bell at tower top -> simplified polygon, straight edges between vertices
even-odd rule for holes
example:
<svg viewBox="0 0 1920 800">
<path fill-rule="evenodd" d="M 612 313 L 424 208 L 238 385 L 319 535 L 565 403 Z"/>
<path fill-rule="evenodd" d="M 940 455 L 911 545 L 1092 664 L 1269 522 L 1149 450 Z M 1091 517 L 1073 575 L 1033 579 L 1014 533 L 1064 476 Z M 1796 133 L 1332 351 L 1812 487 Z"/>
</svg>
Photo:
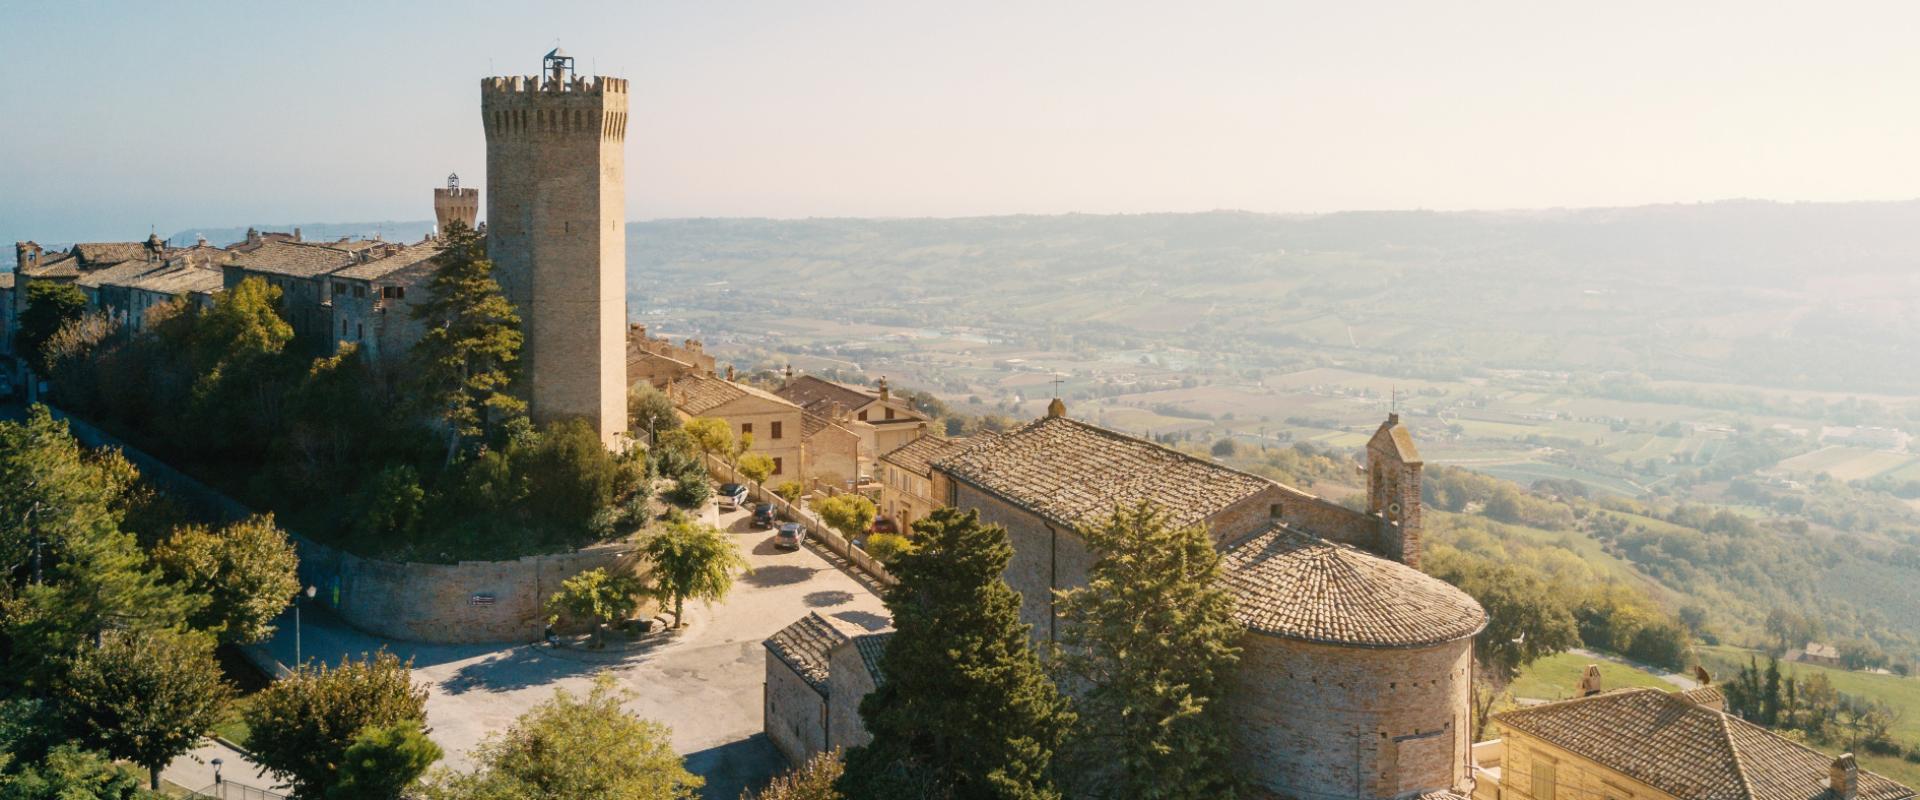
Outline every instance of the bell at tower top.
<svg viewBox="0 0 1920 800">
<path fill-rule="evenodd" d="M 556 47 L 543 57 L 543 71 L 548 80 L 555 84 L 564 85 L 568 79 L 574 74 L 574 59 L 565 52 L 563 48 Z"/>
</svg>

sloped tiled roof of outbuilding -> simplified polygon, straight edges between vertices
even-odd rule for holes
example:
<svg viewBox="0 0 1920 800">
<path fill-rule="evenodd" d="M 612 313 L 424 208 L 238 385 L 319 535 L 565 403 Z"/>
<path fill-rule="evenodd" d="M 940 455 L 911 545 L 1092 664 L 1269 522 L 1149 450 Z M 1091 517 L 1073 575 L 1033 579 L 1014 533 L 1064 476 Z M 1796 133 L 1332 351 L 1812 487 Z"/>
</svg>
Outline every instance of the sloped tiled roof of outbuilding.
<svg viewBox="0 0 1920 800">
<path fill-rule="evenodd" d="M 699 416 L 734 401 L 747 397 L 755 397 L 781 405 L 792 406 L 789 402 L 761 389 L 710 376 L 696 375 L 683 378 L 670 385 L 669 397 L 680 410 L 690 415 Z"/>
<path fill-rule="evenodd" d="M 57 253 L 49 252 L 41 254 L 39 260 L 21 271 L 30 277 L 53 279 L 77 277 L 80 273 L 78 258 L 70 251 Z"/>
<path fill-rule="evenodd" d="M 216 293 L 223 288 L 222 274 L 218 269 L 195 266 L 180 266 L 152 272 L 142 275 L 127 285 L 137 289 L 177 296 L 192 293 Z"/>
<path fill-rule="evenodd" d="M 249 271 L 303 278 L 328 273 L 356 262 L 353 253 L 336 245 L 311 243 L 274 239 L 268 239 L 249 249 L 237 251 L 233 265 Z"/>
<path fill-rule="evenodd" d="M 142 275 L 165 268 L 162 263 L 143 260 L 134 260 L 111 265 L 104 268 L 82 273 L 75 282 L 79 286 L 92 288 L 106 285 L 126 286 Z"/>
<path fill-rule="evenodd" d="M 1064 417 L 1044 417 L 1018 429 L 933 462 L 934 466 L 965 482 L 991 492 L 1054 521 L 1070 526 L 1089 524 L 1112 513 L 1116 509 L 1150 501 L 1169 512 L 1172 525 L 1195 524 L 1241 500 L 1275 485 L 1270 481 L 1148 442 Z"/>
<path fill-rule="evenodd" d="M 1701 800 L 1830 800 L 1829 768 L 1835 759 L 1733 716 L 1694 704 L 1674 693 L 1647 688 L 1632 688 L 1501 713 L 1492 718 L 1507 728 L 1546 741 L 1673 796 Z M 1867 770 L 1859 770 L 1857 800 L 1902 800 L 1916 796 L 1914 790 Z"/>
<path fill-rule="evenodd" d="M 881 668 L 881 659 L 894 633 L 892 630 L 883 632 L 864 634 L 854 637 L 853 642 L 861 657 L 864 667 L 872 677 L 876 689 L 886 683 L 886 677 Z"/>
<path fill-rule="evenodd" d="M 852 387 L 808 375 L 793 378 L 775 392 L 779 396 L 807 410 L 817 413 L 826 413 L 836 402 L 843 410 L 852 411 L 877 399 L 877 395 Z"/>
<path fill-rule="evenodd" d="M 851 638 L 848 634 L 816 612 L 812 612 L 777 632 L 763 643 L 766 647 L 810 686 L 824 695 L 830 673 L 828 656 L 833 649 Z"/>
<path fill-rule="evenodd" d="M 356 263 L 331 273 L 331 277 L 359 280 L 377 280 L 395 272 L 434 258 L 444 250 L 444 246 L 431 240 L 412 245 L 395 246 L 393 252 L 369 258 L 366 262 Z"/>
<path fill-rule="evenodd" d="M 932 462 L 958 453 L 969 447 L 983 442 L 995 434 L 988 433 L 970 438 L 948 438 L 931 434 L 921 436 L 883 455 L 883 459 L 899 467 L 921 475 L 929 475 Z"/>
<path fill-rule="evenodd" d="M 106 242 L 102 243 L 76 243 L 70 251 L 89 269 L 134 260 L 144 260 L 148 254 L 146 244 L 138 242 Z"/>
<path fill-rule="evenodd" d="M 1485 627 L 1487 615 L 1472 598 L 1455 587 L 1406 565 L 1278 525 L 1232 545 L 1224 555 L 1220 578 L 1236 597 L 1236 617 L 1250 631 L 1296 640 L 1353 647 L 1404 648 L 1429 646 L 1473 636 Z"/>
</svg>

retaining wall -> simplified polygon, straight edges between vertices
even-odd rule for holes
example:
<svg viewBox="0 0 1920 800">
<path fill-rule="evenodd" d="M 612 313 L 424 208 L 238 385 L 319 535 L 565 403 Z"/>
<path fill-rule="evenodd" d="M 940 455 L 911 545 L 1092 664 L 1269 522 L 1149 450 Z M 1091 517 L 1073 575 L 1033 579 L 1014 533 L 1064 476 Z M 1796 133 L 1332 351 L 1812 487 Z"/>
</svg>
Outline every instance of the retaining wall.
<svg viewBox="0 0 1920 800">
<path fill-rule="evenodd" d="M 289 531 L 298 553 L 301 584 L 319 589 L 314 602 L 323 603 L 356 628 L 385 638 L 428 643 L 463 643 L 539 640 L 546 624 L 545 603 L 567 577 L 592 568 L 634 568 L 636 546 L 624 542 L 591 547 L 574 552 L 526 557 L 513 561 L 432 564 L 366 559 Z M 90 447 L 116 447 L 160 489 L 205 520 L 232 521 L 253 515 L 252 510 L 160 460 L 67 413 L 54 409 L 55 416 L 66 421 L 77 440 Z"/>
</svg>

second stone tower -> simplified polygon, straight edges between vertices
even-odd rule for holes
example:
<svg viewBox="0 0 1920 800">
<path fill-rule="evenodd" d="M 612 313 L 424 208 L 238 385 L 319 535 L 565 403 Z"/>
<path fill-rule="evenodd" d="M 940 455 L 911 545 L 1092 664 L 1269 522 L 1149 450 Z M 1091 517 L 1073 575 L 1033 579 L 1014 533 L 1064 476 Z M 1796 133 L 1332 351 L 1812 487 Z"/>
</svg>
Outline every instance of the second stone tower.
<svg viewBox="0 0 1920 800">
<path fill-rule="evenodd" d="M 586 419 L 609 445 L 626 428 L 625 321 L 624 143 L 628 105 L 625 79 L 575 75 L 572 58 L 558 48 L 545 56 L 541 75 L 490 77 L 482 81 L 482 107 L 487 146 L 487 249 L 498 281 L 520 315 L 525 336 L 521 363 L 533 419 L 541 423 L 570 417 Z"/>
</svg>

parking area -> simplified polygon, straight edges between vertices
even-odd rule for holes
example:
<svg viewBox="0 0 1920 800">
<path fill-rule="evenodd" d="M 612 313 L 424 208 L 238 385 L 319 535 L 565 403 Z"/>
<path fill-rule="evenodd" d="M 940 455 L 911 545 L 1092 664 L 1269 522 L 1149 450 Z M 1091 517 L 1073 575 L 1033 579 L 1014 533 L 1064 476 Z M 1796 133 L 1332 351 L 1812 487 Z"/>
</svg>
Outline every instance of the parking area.
<svg viewBox="0 0 1920 800">
<path fill-rule="evenodd" d="M 304 656 L 329 660 L 385 649 L 414 661 L 415 677 L 429 687 L 428 713 L 432 736 L 448 753 L 447 764 L 461 769 L 469 765 L 468 752 L 489 732 L 505 729 L 519 714 L 550 697 L 555 687 L 583 693 L 595 671 L 610 670 L 633 695 L 628 708 L 672 727 L 674 748 L 687 757 L 689 769 L 708 778 L 707 799 L 735 800 L 745 786 L 756 785 L 785 767 L 761 732 L 765 652 L 762 641 L 811 610 L 872 631 L 885 627 L 889 619 L 872 583 L 835 564 L 836 557 L 812 545 L 793 552 L 773 546 L 774 531 L 754 528 L 746 509 L 721 512 L 710 504 L 705 514 L 729 536 L 751 566 L 723 603 L 688 603 L 686 631 L 648 650 L 618 654 L 554 651 L 541 646 L 419 645 L 373 638 L 319 613 L 307 613 L 300 635 Z M 294 662 L 295 628 L 288 614 L 270 645 L 273 656 L 286 663 Z"/>
</svg>

